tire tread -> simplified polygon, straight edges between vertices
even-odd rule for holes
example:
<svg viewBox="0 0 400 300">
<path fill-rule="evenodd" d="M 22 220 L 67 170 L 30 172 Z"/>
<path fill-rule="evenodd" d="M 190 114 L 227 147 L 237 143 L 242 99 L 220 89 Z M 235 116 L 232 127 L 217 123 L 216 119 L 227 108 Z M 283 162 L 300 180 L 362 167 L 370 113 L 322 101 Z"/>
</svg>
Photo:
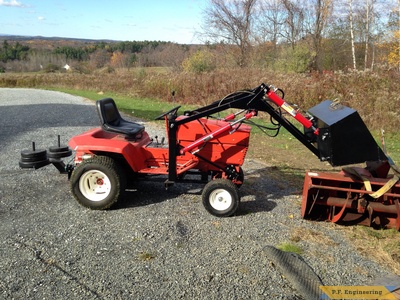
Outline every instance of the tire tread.
<svg viewBox="0 0 400 300">
<path fill-rule="evenodd" d="M 125 178 L 122 167 L 113 159 L 107 156 L 95 156 L 91 158 L 86 160 L 85 160 L 75 168 L 71 175 L 70 182 L 71 190 L 74 197 L 78 203 L 85 207 L 96 210 L 104 210 L 108 209 L 112 206 L 119 200 L 123 197 L 124 192 L 125 188 Z M 86 171 L 85 167 L 91 164 L 94 165 L 99 165 L 105 168 L 109 171 L 111 175 L 115 177 L 116 181 L 116 192 L 114 196 L 103 204 L 101 204 L 104 200 L 94 203 L 98 205 L 91 205 L 90 201 L 83 197 L 83 195 L 76 194 L 75 189 L 79 190 L 79 177 Z M 83 199 L 79 198 L 82 196 Z"/>
</svg>

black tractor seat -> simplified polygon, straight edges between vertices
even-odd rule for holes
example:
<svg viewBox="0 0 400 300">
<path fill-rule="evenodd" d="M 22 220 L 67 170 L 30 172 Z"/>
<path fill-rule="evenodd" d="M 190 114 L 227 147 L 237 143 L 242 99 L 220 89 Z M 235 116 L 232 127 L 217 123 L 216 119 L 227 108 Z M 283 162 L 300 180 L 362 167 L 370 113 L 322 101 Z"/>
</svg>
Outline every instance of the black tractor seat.
<svg viewBox="0 0 400 300">
<path fill-rule="evenodd" d="M 114 100 L 111 98 L 107 98 L 96 101 L 97 111 L 99 115 L 101 121 L 101 125 L 104 130 L 110 132 L 116 133 L 124 135 L 129 139 L 137 139 L 141 137 L 141 134 L 144 130 L 146 128 L 142 125 L 137 123 L 124 120 L 121 116 L 118 110 Z"/>
</svg>

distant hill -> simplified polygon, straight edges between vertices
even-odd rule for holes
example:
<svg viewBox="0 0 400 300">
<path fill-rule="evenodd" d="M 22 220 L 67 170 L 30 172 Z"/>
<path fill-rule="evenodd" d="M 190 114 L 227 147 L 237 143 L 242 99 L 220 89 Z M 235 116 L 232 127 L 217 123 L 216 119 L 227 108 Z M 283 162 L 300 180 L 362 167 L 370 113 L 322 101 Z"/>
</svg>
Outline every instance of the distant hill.
<svg viewBox="0 0 400 300">
<path fill-rule="evenodd" d="M 108 43 L 119 42 L 121 41 L 115 40 L 103 39 L 99 40 L 93 39 L 71 38 L 59 37 L 55 37 L 33 36 L 26 36 L 18 35 L 2 34 L 0 32 L 0 41 L 5 41 L 3 40 L 12 41 L 44 41 L 53 41 L 51 42 L 60 41 L 68 41 L 78 43 L 94 43 L 103 42 Z"/>
<path fill-rule="evenodd" d="M 6 41 L 11 44 L 19 42 L 18 43 L 29 46 L 30 49 L 39 49 L 41 50 L 46 49 L 51 51 L 57 48 L 62 47 L 74 47 L 78 48 L 86 46 L 86 45 L 103 43 L 108 44 L 121 43 L 121 41 L 114 40 L 110 40 L 102 39 L 104 40 L 87 39 L 75 38 L 55 37 L 33 36 L 10 35 L 8 34 L 0 34 L 0 49 L 4 41 Z"/>
<path fill-rule="evenodd" d="M 4 41 L 6 41 L 12 44 L 17 42 L 23 45 L 27 45 L 31 49 L 43 49 L 52 50 L 58 47 L 80 47 L 92 44 L 97 44 L 101 43 L 110 44 L 126 43 L 151 44 L 173 44 L 175 43 L 160 41 L 127 41 L 104 39 L 89 39 L 77 38 L 55 37 L 33 36 L 12 35 L 8 34 L 0 34 L 0 49 Z"/>
</svg>

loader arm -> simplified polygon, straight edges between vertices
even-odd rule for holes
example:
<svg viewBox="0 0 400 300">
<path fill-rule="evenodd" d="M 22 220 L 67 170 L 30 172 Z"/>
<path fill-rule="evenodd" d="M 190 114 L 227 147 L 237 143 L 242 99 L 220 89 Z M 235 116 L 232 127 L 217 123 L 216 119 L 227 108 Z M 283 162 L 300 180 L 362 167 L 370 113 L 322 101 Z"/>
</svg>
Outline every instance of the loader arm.
<svg viewBox="0 0 400 300">
<path fill-rule="evenodd" d="M 219 112 L 232 108 L 266 112 L 275 120 L 287 130 L 314 154 L 318 157 L 320 157 L 318 149 L 314 146 L 313 142 L 314 140 L 309 138 L 309 136 L 303 133 L 286 118 L 276 110 L 276 106 L 281 107 L 287 111 L 291 111 L 290 115 L 300 122 L 304 127 L 313 131 L 315 135 L 318 135 L 318 129 L 314 127 L 313 122 L 297 112 L 292 112 L 293 108 L 273 91 L 273 87 L 263 84 L 252 90 L 240 91 L 233 94 L 229 95 L 221 100 L 216 101 L 204 107 L 191 111 L 186 111 L 185 114 L 189 118 L 176 122 L 178 126 L 202 117 L 206 117 Z M 275 108 L 271 103 L 271 102 L 275 104 Z"/>
<path fill-rule="evenodd" d="M 169 170 L 168 179 L 165 183 L 166 187 L 173 184 L 177 178 L 176 169 L 176 156 L 182 154 L 182 150 L 179 147 L 177 139 L 177 133 L 179 126 L 189 122 L 213 115 L 231 108 L 238 109 L 249 112 L 253 112 L 252 116 L 256 115 L 258 111 L 266 112 L 275 120 L 286 129 L 315 155 L 320 158 L 318 149 L 313 144 L 313 140 L 299 130 L 280 113 L 276 107 L 281 107 L 287 111 L 306 128 L 312 130 L 317 135 L 318 131 L 310 120 L 292 109 L 283 99 L 276 94 L 272 87 L 263 84 L 251 90 L 238 91 L 210 104 L 194 110 L 184 112 L 185 118 L 177 119 L 171 116 L 168 120 L 169 152 Z M 198 140 L 194 145 L 201 144 L 204 139 L 210 138 L 208 136 Z M 236 116 L 233 114 L 225 118 L 225 120 L 231 120 Z M 242 122 L 249 118 L 243 118 Z M 184 152 L 189 149 L 183 149 Z M 275 108 L 271 103 L 275 104 Z M 229 126 L 225 128 L 228 130 Z"/>
<path fill-rule="evenodd" d="M 207 117 L 231 108 L 238 109 L 245 113 L 254 112 L 266 112 L 277 122 L 289 132 L 308 149 L 322 161 L 327 161 L 333 166 L 340 166 L 361 163 L 368 161 L 386 161 L 387 157 L 377 144 L 364 123 L 356 111 L 352 109 L 334 101 L 327 100 L 310 109 L 306 116 L 302 114 L 283 99 L 283 91 L 270 85 L 263 84 L 251 90 L 238 91 L 210 104 L 194 110 L 184 112 L 184 118 L 176 119 L 176 114 L 168 119 L 169 147 L 169 180 L 172 184 L 176 178 L 176 156 L 182 154 L 177 141 L 177 133 L 179 126 L 192 121 Z M 304 133 L 300 130 L 284 116 L 289 115 L 300 123 L 304 128 Z M 225 121 L 232 121 L 237 114 L 231 114 L 224 118 Z M 200 145 L 203 141 L 200 139 L 193 144 Z M 277 91 L 281 92 L 282 96 L 277 95 Z M 242 122 L 246 121 L 245 117 Z"/>
</svg>

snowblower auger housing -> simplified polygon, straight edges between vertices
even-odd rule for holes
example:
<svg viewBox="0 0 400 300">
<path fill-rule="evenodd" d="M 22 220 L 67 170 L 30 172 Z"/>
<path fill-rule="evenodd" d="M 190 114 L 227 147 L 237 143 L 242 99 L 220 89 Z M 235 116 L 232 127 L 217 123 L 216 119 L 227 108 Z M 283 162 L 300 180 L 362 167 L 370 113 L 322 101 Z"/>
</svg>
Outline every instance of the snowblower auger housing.
<svg viewBox="0 0 400 300">
<path fill-rule="evenodd" d="M 240 195 L 238 190 L 244 181 L 243 165 L 249 144 L 251 127 L 250 119 L 263 112 L 269 114 L 274 124 L 287 130 L 316 156 L 334 165 L 343 165 L 351 163 L 361 163 L 367 160 L 379 161 L 386 160 L 386 156 L 375 142 L 359 116 L 354 110 L 333 102 L 324 102 L 310 109 L 308 113 L 302 113 L 284 100 L 284 92 L 272 86 L 262 84 L 253 89 L 238 91 L 212 103 L 178 116 L 178 106 L 160 115 L 156 120 L 164 120 L 166 125 L 167 143 L 163 139 L 151 138 L 143 125 L 122 118 L 113 99 L 108 98 L 97 101 L 96 106 L 101 122 L 101 126 L 71 138 L 69 145 L 75 154 L 73 163 L 65 165 L 60 159 L 70 154 L 70 149 L 60 145 L 49 152 L 42 150 L 38 154 L 35 149 L 21 152 L 20 166 L 24 168 L 38 168 L 53 163 L 61 172 L 69 175 L 72 194 L 81 205 L 94 209 L 107 209 L 122 197 L 127 186 L 133 181 L 147 180 L 162 181 L 167 188 L 176 183 L 195 182 L 205 184 L 202 194 L 203 206 L 213 215 L 222 217 L 234 214 L 240 204 Z M 236 111 L 223 117 L 218 114 L 228 109 Z M 301 124 L 300 128 L 292 123 L 292 118 Z M 54 158 L 48 160 L 48 153 Z"/>
</svg>

